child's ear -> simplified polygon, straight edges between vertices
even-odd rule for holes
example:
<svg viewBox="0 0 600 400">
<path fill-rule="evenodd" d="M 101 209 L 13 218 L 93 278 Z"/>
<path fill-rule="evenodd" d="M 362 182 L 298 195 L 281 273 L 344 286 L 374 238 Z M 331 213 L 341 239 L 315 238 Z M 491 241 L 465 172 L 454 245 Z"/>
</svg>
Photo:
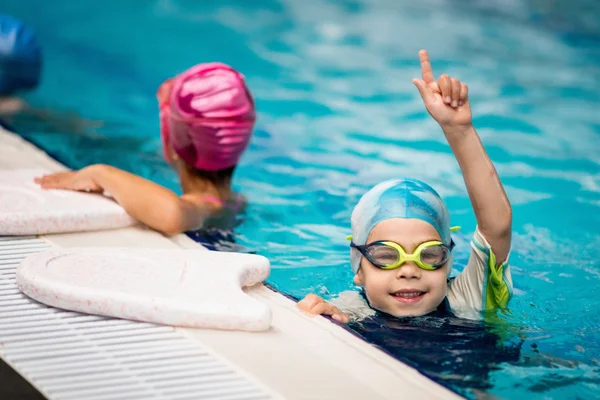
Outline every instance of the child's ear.
<svg viewBox="0 0 600 400">
<path fill-rule="evenodd" d="M 359 286 L 363 286 L 364 284 L 364 279 L 363 272 L 361 268 L 359 268 L 359 269 L 355 275 L 353 280 L 356 285 Z"/>
<path fill-rule="evenodd" d="M 167 144 L 167 152 L 169 157 L 169 161 L 179 161 L 180 159 L 179 155 L 176 153 L 170 144 Z"/>
</svg>

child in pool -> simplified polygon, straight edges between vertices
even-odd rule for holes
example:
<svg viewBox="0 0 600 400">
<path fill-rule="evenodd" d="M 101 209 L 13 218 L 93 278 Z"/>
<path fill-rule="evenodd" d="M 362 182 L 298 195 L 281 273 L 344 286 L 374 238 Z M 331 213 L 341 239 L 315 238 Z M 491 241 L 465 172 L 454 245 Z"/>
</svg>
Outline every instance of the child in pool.
<svg viewBox="0 0 600 400">
<path fill-rule="evenodd" d="M 179 196 L 173 192 L 146 179 L 113 167 L 99 164 L 90 166 L 77 171 L 61 172 L 36 178 L 36 182 L 46 189 L 54 188 L 96 192 L 108 192 L 129 214 L 148 226 L 166 234 L 174 234 L 202 228 L 210 217 L 211 221 L 227 220 L 245 204 L 245 199 L 231 190 L 231 179 L 237 163 L 248 145 L 256 118 L 254 102 L 242 75 L 229 66 L 219 63 L 209 63 L 196 65 L 177 76 L 164 82 L 157 91 L 160 111 L 160 127 L 165 158 L 178 173 L 183 194 Z"/>
<path fill-rule="evenodd" d="M 48 132 L 83 134 L 89 128 L 94 128 L 100 126 L 99 122 L 88 121 L 79 117 L 75 113 L 56 109 L 42 109 L 34 107 L 23 99 L 20 95 L 25 92 L 35 89 L 40 83 L 42 72 L 42 50 L 34 31 L 29 27 L 19 20 L 7 15 L 0 15 L 0 119 L 12 128 L 25 131 L 31 128 Z"/>
<path fill-rule="evenodd" d="M 439 195 L 428 185 L 416 179 L 397 179 L 380 183 L 365 194 L 353 210 L 351 221 L 352 228 L 351 261 L 355 284 L 362 286 L 364 296 L 356 292 L 344 292 L 330 303 L 311 293 L 297 304 L 300 309 L 311 314 L 325 314 L 340 322 L 347 322 L 375 314 L 374 309 L 397 317 L 426 315 L 443 307 L 460 317 L 477 318 L 482 310 L 506 307 L 512 293 L 512 283 L 508 260 L 511 242 L 512 209 L 498 175 L 473 126 L 467 85 L 444 74 L 435 81 L 427 51 L 421 50 L 419 54 L 423 79 L 412 79 L 429 113 L 440 125 L 461 169 L 478 225 L 472 241 L 472 251 L 467 267 L 454 279 L 447 280 L 451 269 L 453 244 L 448 211 Z"/>
<path fill-rule="evenodd" d="M 33 31 L 19 20 L 6 15 L 0 15 L 0 117 L 6 117 L 17 113 L 27 108 L 26 102 L 15 95 L 16 92 L 34 89 L 38 86 L 41 74 L 42 61 L 41 48 Z"/>
</svg>

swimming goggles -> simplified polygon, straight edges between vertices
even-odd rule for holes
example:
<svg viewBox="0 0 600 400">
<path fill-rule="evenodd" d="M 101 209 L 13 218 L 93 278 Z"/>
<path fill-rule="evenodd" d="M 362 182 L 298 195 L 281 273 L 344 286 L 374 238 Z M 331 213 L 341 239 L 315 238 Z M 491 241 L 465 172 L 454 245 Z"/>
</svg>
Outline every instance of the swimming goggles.
<svg viewBox="0 0 600 400">
<path fill-rule="evenodd" d="M 375 266 L 384 270 L 392 270 L 398 268 L 407 262 L 413 262 L 420 268 L 424 270 L 436 270 L 442 267 L 448 262 L 451 252 L 455 245 L 452 240 L 449 247 L 439 241 L 431 241 L 425 242 L 419 245 L 412 254 L 408 254 L 399 244 L 391 241 L 377 241 L 363 245 L 357 245 L 351 242 L 350 247 L 355 248 Z"/>
</svg>

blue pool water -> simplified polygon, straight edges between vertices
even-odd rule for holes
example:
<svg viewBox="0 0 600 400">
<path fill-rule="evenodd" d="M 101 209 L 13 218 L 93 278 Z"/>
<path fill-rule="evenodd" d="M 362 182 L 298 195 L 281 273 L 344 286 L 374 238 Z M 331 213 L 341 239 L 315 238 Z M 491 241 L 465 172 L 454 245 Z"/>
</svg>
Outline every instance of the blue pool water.
<svg viewBox="0 0 600 400">
<path fill-rule="evenodd" d="M 409 175 L 431 183 L 446 198 L 454 224 L 464 227 L 457 239 L 457 272 L 466 259 L 475 221 L 458 167 L 438 127 L 427 115 L 410 80 L 419 73 L 416 51 L 427 47 L 433 59 L 434 71 L 454 74 L 469 83 L 476 126 L 496 165 L 514 207 L 514 242 L 511 260 L 515 291 L 510 314 L 502 323 L 488 324 L 433 317 L 405 321 L 382 318 L 351 328 L 360 335 L 457 392 L 472 398 L 490 395 L 513 399 L 600 398 L 600 122 L 600 4 L 594 0 L 553 1 L 543 0 L 427 0 L 277 1 L 107 0 L 102 2 L 55 0 L 51 8 L 42 0 L 0 0 L 0 9 L 26 20 L 38 30 L 46 55 L 44 84 L 29 100 L 38 105 L 72 110 L 90 119 L 106 121 L 95 133 L 109 139 L 43 133 L 44 127 L 31 127 L 23 134 L 73 168 L 100 162 L 116 165 L 176 189 L 175 175 L 161 159 L 155 92 L 161 81 L 197 62 L 218 60 L 232 65 L 245 73 L 260 112 L 257 132 L 236 176 L 236 186 L 251 199 L 246 220 L 236 232 L 236 244 L 271 258 L 273 270 L 269 283 L 296 298 L 312 292 L 328 297 L 353 287 L 346 240 L 351 209 L 363 192 L 383 179 Z"/>
</svg>

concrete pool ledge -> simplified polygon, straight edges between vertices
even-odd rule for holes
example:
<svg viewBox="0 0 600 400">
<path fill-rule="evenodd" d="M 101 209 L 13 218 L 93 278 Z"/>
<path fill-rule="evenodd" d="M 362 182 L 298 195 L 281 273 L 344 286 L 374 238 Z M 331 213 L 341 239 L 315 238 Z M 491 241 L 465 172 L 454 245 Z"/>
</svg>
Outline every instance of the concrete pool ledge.
<svg viewBox="0 0 600 400">
<path fill-rule="evenodd" d="M 413 369 L 389 356 L 323 317 L 308 317 L 298 311 L 293 301 L 263 285 L 256 285 L 247 289 L 247 293 L 270 306 L 273 312 L 272 328 L 268 331 L 260 333 L 175 328 L 187 337 L 212 352 L 241 373 L 268 389 L 276 397 L 288 399 L 396 399 L 400 398 L 423 399 L 457 399 L 461 397 L 425 377 Z M 83 233 L 44 235 L 42 239 L 59 247 L 100 246 L 171 248 L 197 248 L 202 246 L 184 235 L 167 237 L 141 226 L 115 230 Z M 51 171 L 66 169 L 42 151 L 16 135 L 0 127 L 0 169 L 45 168 Z"/>
</svg>

